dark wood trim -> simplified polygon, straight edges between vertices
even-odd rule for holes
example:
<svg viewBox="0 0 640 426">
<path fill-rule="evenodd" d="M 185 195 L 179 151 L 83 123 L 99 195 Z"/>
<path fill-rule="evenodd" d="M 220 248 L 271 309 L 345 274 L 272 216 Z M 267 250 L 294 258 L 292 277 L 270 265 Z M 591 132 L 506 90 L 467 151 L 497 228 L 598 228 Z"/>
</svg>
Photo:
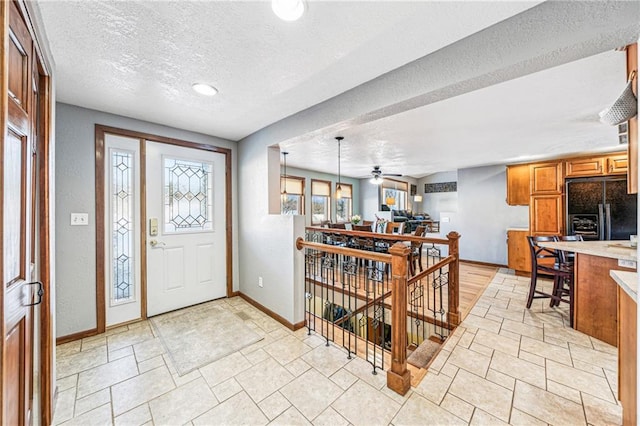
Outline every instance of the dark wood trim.
<svg viewBox="0 0 640 426">
<path fill-rule="evenodd" d="M 240 292 L 238 291 L 234 291 L 228 296 L 229 298 L 233 297 L 240 296 Z"/>
<path fill-rule="evenodd" d="M 49 209 L 50 205 L 50 169 L 51 111 L 51 78 L 43 73 L 41 68 L 40 81 L 39 113 L 41 118 L 39 122 L 40 128 L 38 133 L 39 167 L 38 173 L 39 185 L 39 240 L 40 280 L 43 285 L 44 292 L 40 309 L 40 390 L 41 424 L 51 424 L 53 417 L 52 376 L 54 369 L 53 357 L 54 345 L 53 316 L 51 276 L 51 218 Z"/>
<path fill-rule="evenodd" d="M 146 196 L 146 139 L 140 139 L 139 150 L 140 148 L 140 252 L 141 260 L 140 258 L 141 272 L 140 281 L 141 319 L 147 319 L 147 241 L 146 237 L 147 233 Z"/>
<path fill-rule="evenodd" d="M 162 136 L 96 124 L 95 128 L 96 162 L 95 189 L 96 201 L 96 297 L 98 330 L 104 333 L 106 324 L 105 275 L 104 255 L 105 227 L 104 219 L 105 211 L 104 199 L 105 135 L 106 133 L 138 139 L 140 143 L 140 212 L 141 276 L 140 280 L 141 318 L 147 319 L 147 283 L 146 274 L 147 270 L 146 255 L 146 146 L 146 142 L 155 142 L 218 153 L 225 155 L 225 182 L 226 200 L 225 207 L 226 229 L 226 289 L 227 297 L 231 297 L 234 293 L 233 288 L 233 258 L 232 183 L 232 149 L 211 145 L 186 141 Z"/>
<path fill-rule="evenodd" d="M 488 262 L 475 261 L 473 260 L 460 259 L 459 261 L 465 263 L 473 264 L 475 265 L 493 267 L 504 268 L 508 268 L 508 266 L 506 265 L 499 264 Z"/>
<path fill-rule="evenodd" d="M 637 115 L 628 121 L 628 138 L 627 155 L 628 164 L 627 181 L 628 193 L 638 193 L 638 117 Z M 636 70 L 636 75 L 632 87 L 633 92 L 637 97 L 638 91 L 638 79 L 640 78 L 637 74 L 638 68 L 638 45 L 636 43 L 631 45 L 627 46 L 626 52 L 627 72 L 627 78 L 633 70 Z"/>
<path fill-rule="evenodd" d="M 3 72 L 0 76 L 0 92 L 2 95 L 0 101 L 0 123 L 3 133 L 0 139 L 0 164 L 4 164 L 4 148 L 6 131 L 8 127 L 8 72 L 8 61 L 7 42 L 9 23 L 9 2 L 3 1 L 0 4 L 0 25 L 1 29 L 0 58 L 2 65 Z M 4 300 L 4 287 L 0 292 L 0 336 L 3 336 L 0 340 L 0 372 L 4 376 L 4 351 L 5 329 Z M 4 244 L 0 244 L 0 277 L 4 277 L 4 252 L 3 248 Z M 0 200 L 4 200 L 4 173 L 0 173 Z M 4 402 L 4 381 L 0 381 L 0 400 Z M 0 410 L 0 424 L 4 424 L 4 403 Z M 0 202 L 0 219 L 4 218 L 4 202 Z M 4 220 L 0 220 L 0 235 L 3 235 Z"/>
<path fill-rule="evenodd" d="M 85 338 L 94 336 L 103 333 L 99 332 L 97 328 L 92 329 L 83 331 L 56 338 L 56 345 L 60 345 Z"/>
<path fill-rule="evenodd" d="M 278 314 L 269 309 L 245 294 L 241 292 L 238 292 L 238 296 L 239 296 L 253 306 L 272 318 L 291 330 L 294 331 L 304 327 L 305 323 L 304 321 L 299 322 L 294 324 L 288 321 L 284 318 Z"/>
<path fill-rule="evenodd" d="M 317 179 L 312 178 L 310 184 L 310 189 L 311 195 L 309 199 L 311 203 L 314 194 L 313 191 L 313 183 L 318 182 L 327 184 L 329 188 L 329 194 L 328 198 L 329 202 L 328 210 L 328 220 L 331 220 L 333 207 L 332 205 L 333 185 L 333 181 L 329 180 Z M 314 223 L 312 214 L 311 223 L 313 225 L 320 225 L 320 223 Z M 308 211 L 312 211 L 311 207 Z"/>
<path fill-rule="evenodd" d="M 104 178 L 105 168 L 105 131 L 96 125 L 95 130 L 95 192 L 96 214 L 95 220 L 96 244 L 96 314 L 97 332 L 101 333 L 105 331 L 106 321 L 105 278 L 105 222 L 104 218 L 105 214 L 104 196 L 105 186 Z"/>
</svg>

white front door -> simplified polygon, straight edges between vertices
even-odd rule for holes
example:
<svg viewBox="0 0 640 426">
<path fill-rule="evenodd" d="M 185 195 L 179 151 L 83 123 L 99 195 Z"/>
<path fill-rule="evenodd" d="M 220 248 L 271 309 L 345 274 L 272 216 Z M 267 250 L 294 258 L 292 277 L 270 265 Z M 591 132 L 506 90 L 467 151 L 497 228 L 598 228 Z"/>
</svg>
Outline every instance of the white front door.
<svg viewBox="0 0 640 426">
<path fill-rule="evenodd" d="M 226 188 L 225 155 L 218 153 L 147 141 L 146 146 L 146 169 L 147 313 L 150 316 L 226 296 Z"/>
</svg>

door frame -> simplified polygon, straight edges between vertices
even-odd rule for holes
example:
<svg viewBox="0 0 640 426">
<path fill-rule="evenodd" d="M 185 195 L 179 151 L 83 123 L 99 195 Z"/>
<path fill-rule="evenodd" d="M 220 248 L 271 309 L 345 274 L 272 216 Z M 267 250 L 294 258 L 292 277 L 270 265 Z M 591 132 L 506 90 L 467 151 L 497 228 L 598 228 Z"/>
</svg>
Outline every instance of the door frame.
<svg viewBox="0 0 640 426">
<path fill-rule="evenodd" d="M 40 94 L 38 104 L 34 106 L 42 118 L 36 123 L 38 130 L 36 144 L 38 160 L 35 178 L 38 182 L 37 204 L 39 208 L 37 214 L 38 225 L 34 232 L 38 233 L 37 261 L 44 292 L 40 306 L 40 333 L 39 337 L 40 359 L 40 412 L 31 414 L 39 416 L 41 424 L 51 424 L 53 415 L 54 394 L 52 385 L 54 340 L 53 323 L 52 318 L 54 314 L 51 295 L 51 203 L 51 183 L 50 176 L 52 127 L 52 80 L 46 57 L 39 43 L 29 8 L 23 0 L 15 1 L 33 41 L 34 64 L 37 68 Z M 0 81 L 0 126 L 4 132 L 0 142 L 0 165 L 3 161 L 4 139 L 8 125 L 8 73 L 8 60 L 6 48 L 8 37 L 10 2 L 2 1 L 0 5 L 0 60 L 3 71 Z M 5 333 L 4 289 L 0 293 L 0 332 L 3 337 Z M 4 372 L 4 337 L 0 342 L 0 372 Z M 0 200 L 4 195 L 2 173 L 0 175 Z M 4 401 L 3 381 L 0 381 L 0 399 Z M 4 256 L 0 261 L 0 277 L 3 273 Z M 0 407 L 0 424 L 3 424 L 3 411 Z M 3 217 L 3 206 L 0 202 L 0 219 Z M 0 220 L 0 235 L 2 236 L 3 220 Z M 3 254 L 3 248 L 0 242 L 0 254 Z"/>
<path fill-rule="evenodd" d="M 97 333 L 103 333 L 106 329 L 105 237 L 105 205 L 104 201 L 105 179 L 105 135 L 110 134 L 138 139 L 140 146 L 140 189 L 139 193 L 140 211 L 140 254 L 141 272 L 140 285 L 141 319 L 147 319 L 147 267 L 146 263 L 147 251 L 146 180 L 146 142 L 148 141 L 218 153 L 225 155 L 225 212 L 226 228 L 225 232 L 226 264 L 226 296 L 230 297 L 233 293 L 232 224 L 232 149 L 194 142 L 96 124 L 95 129 L 95 147 L 96 161 L 95 165 L 96 231 L 96 312 Z"/>
</svg>

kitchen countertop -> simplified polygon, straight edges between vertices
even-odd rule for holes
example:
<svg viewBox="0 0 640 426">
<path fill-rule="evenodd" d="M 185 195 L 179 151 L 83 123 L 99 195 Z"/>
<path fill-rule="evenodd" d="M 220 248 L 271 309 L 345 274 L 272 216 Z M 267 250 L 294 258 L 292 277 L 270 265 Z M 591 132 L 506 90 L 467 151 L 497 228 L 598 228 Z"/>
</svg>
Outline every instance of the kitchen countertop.
<svg viewBox="0 0 640 426">
<path fill-rule="evenodd" d="M 635 272 L 616 270 L 611 270 L 610 275 L 623 290 L 637 303 L 638 274 Z"/>
<path fill-rule="evenodd" d="M 585 254 L 590 255 L 637 262 L 637 248 L 631 248 L 629 240 L 622 240 L 620 241 L 570 241 L 548 242 L 539 242 L 538 245 L 545 247 L 559 250 Z"/>
</svg>

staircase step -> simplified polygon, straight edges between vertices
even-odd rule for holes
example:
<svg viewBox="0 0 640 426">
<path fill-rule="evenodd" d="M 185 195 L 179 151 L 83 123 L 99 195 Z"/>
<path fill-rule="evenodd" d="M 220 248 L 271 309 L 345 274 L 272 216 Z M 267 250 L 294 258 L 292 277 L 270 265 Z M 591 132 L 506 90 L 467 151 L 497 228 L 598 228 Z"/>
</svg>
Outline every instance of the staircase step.
<svg viewBox="0 0 640 426">
<path fill-rule="evenodd" d="M 408 356 L 407 361 L 410 364 L 418 368 L 425 368 L 429 363 L 433 357 L 438 351 L 442 344 L 439 342 L 435 342 L 429 339 L 425 340 Z"/>
</svg>

